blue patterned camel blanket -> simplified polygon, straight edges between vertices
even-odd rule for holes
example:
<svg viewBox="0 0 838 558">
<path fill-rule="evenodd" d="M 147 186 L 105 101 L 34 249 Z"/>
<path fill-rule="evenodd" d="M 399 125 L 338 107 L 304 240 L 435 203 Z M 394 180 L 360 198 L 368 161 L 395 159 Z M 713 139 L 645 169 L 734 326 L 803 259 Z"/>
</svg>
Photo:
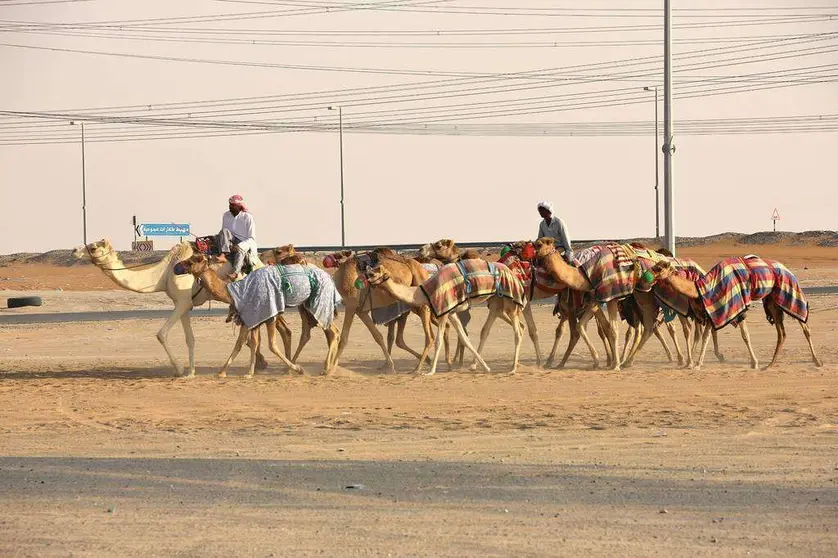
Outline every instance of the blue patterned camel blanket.
<svg viewBox="0 0 838 558">
<path fill-rule="evenodd" d="M 758 301 L 768 297 L 787 313 L 801 322 L 808 321 L 808 304 L 803 294 L 797 279 L 783 264 L 772 260 L 764 260 L 755 256 L 748 256 L 744 258 L 728 258 L 715 265 L 710 271 L 695 282 L 700 296 L 700 301 L 707 312 L 715 328 L 719 329 L 732 322 L 737 323 L 742 319 L 751 302 Z"/>
<path fill-rule="evenodd" d="M 285 311 L 289 307 L 305 306 L 316 320 L 319 326 L 326 328 L 332 324 L 337 306 L 342 300 L 329 274 L 315 266 L 305 265 L 274 265 L 264 267 L 253 272 L 240 281 L 229 284 L 227 288 L 242 322 L 250 329 Z"/>
</svg>

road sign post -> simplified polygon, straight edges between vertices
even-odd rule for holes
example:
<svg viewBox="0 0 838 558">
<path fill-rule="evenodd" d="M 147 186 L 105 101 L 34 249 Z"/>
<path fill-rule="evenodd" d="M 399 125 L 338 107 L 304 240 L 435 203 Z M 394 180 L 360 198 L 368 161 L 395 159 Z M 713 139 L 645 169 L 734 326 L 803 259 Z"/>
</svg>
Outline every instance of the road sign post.
<svg viewBox="0 0 838 558">
<path fill-rule="evenodd" d="M 777 208 L 775 208 L 773 213 L 772 215 L 773 227 L 773 231 L 776 232 L 776 222 L 780 219 L 780 215 Z"/>
</svg>

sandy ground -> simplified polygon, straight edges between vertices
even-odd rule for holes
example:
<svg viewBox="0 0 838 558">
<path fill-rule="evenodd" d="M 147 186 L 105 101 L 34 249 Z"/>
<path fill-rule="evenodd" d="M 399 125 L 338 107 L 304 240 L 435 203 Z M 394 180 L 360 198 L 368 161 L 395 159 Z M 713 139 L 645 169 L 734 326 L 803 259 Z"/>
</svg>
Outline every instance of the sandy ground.
<svg viewBox="0 0 838 558">
<path fill-rule="evenodd" d="M 380 374 L 381 353 L 359 323 L 353 327 L 352 341 L 335 376 L 318 376 L 325 355 L 323 337 L 317 333 L 301 359 L 308 374 L 291 377 L 269 355 L 270 369 L 253 379 L 242 378 L 247 356 L 241 355 L 229 379 L 213 377 L 234 342 L 233 331 L 218 318 L 196 317 L 198 378 L 175 379 L 155 336 L 160 320 L 0 327 L 0 556 L 99 556 L 119 554 L 199 556 L 405 555 L 534 556 L 575 554 L 697 556 L 831 556 L 838 540 L 838 296 L 811 296 L 811 324 L 824 368 L 813 367 L 799 327 L 792 323 L 780 365 L 769 371 L 749 371 L 746 351 L 736 329 L 719 332 L 726 363 L 709 356 L 704 371 L 683 371 L 668 363 L 659 344 L 651 342 L 632 368 L 616 373 L 590 370 L 586 352 L 577 348 L 567 370 L 537 370 L 531 343 L 525 340 L 519 374 L 507 375 L 513 338 L 507 325 L 497 324 L 485 354 L 493 372 L 443 371 L 434 377 L 413 377 L 410 355 L 396 352 L 398 374 Z M 166 300 L 105 289 L 93 268 L 52 268 L 32 265 L 19 273 L 39 278 L 17 288 L 52 293 L 42 310 L 94 310 L 119 303 L 128 308 L 166 307 Z M 789 263 L 807 284 L 826 284 L 838 277 L 838 248 Z M 774 332 L 756 307 L 750 324 L 758 357 L 766 365 L 773 349 Z M 555 323 L 547 307 L 535 309 L 543 350 L 549 349 Z M 413 317 L 406 340 L 414 349 L 420 346 L 419 329 Z M 178 355 L 185 357 L 182 333 L 174 329 L 171 340 Z M 700 262 L 713 263 L 712 248 L 698 246 Z M 475 310 L 475 324 L 482 324 L 485 309 Z M 0 270 L 3 277 L 19 272 L 12 266 Z"/>
</svg>

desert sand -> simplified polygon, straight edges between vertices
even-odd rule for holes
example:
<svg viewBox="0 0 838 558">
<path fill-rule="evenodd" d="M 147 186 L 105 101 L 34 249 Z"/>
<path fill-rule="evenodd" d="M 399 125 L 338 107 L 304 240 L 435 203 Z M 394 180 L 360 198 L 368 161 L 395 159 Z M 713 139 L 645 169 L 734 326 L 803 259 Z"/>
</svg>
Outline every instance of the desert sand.
<svg viewBox="0 0 838 558">
<path fill-rule="evenodd" d="M 270 368 L 252 379 L 242 378 L 248 359 L 243 353 L 226 380 L 214 376 L 234 342 L 234 330 L 220 318 L 196 316 L 198 378 L 174 378 L 155 336 L 161 320 L 0 326 L 0 556 L 180 555 L 185 556 L 423 555 L 468 556 L 662 555 L 669 556 L 834 556 L 838 529 L 838 295 L 812 295 L 810 323 L 823 368 L 814 368 L 799 326 L 787 319 L 788 340 L 778 366 L 768 371 L 749 369 L 746 350 L 737 330 L 726 327 L 719 336 L 726 362 L 718 362 L 710 351 L 702 371 L 677 369 L 653 339 L 631 368 L 618 372 L 591 370 L 586 349 L 578 347 L 565 370 L 536 369 L 530 339 L 524 339 L 520 372 L 509 376 L 513 335 L 506 324 L 496 324 L 485 356 L 493 372 L 442 371 L 433 377 L 412 376 L 413 358 L 396 349 L 397 375 L 378 372 L 382 354 L 357 322 L 338 371 L 332 377 L 319 376 L 326 345 L 318 331 L 301 358 L 306 376 L 290 376 L 270 354 Z M 44 307 L 3 310 L 0 314 L 170 307 L 165 295 L 139 295 L 120 291 L 92 265 L 64 266 L 8 260 L 0 270 L 0 297 L 37 292 L 45 297 Z M 838 249 L 791 240 L 769 245 L 741 244 L 730 240 L 688 247 L 678 252 L 708 267 L 723 256 L 754 253 L 786 262 L 806 286 L 838 284 Z M 776 335 L 757 305 L 749 316 L 754 344 L 762 365 L 769 362 Z M 556 322 L 547 306 L 534 309 L 544 352 L 549 350 Z M 416 349 L 422 342 L 417 320 L 411 317 L 407 340 Z M 183 333 L 174 329 L 171 344 L 184 359 Z M 475 309 L 473 340 L 486 313 Z M 288 318 L 297 333 L 298 316 Z"/>
</svg>

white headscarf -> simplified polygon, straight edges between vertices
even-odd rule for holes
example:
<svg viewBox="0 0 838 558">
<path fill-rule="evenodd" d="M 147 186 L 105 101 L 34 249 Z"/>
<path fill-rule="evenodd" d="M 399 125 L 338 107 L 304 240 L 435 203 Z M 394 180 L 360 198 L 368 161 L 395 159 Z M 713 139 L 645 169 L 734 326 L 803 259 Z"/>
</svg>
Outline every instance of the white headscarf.
<svg viewBox="0 0 838 558">
<path fill-rule="evenodd" d="M 552 215 L 554 212 L 554 206 L 552 202 L 544 200 L 539 202 L 538 203 L 537 207 L 539 208 L 543 208 L 550 212 Z"/>
</svg>

